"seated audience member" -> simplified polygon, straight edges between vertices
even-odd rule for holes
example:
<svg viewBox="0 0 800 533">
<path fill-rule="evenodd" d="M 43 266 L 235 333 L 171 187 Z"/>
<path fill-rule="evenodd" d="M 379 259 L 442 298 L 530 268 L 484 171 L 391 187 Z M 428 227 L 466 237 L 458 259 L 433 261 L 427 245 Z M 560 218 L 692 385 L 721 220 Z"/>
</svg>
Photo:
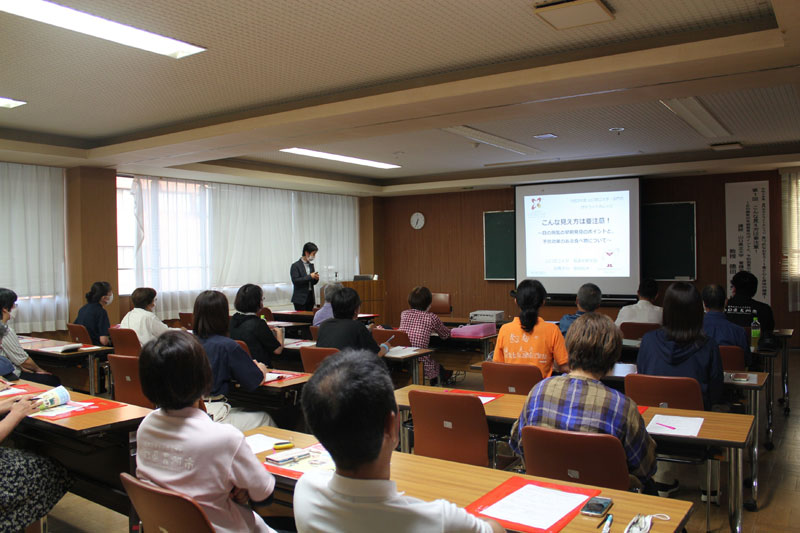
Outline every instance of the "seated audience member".
<svg viewBox="0 0 800 533">
<path fill-rule="evenodd" d="M 0 532 L 16 532 L 27 531 L 25 528 L 47 515 L 70 488 L 71 480 L 65 468 L 52 460 L 28 451 L 0 445 L 0 512 Z M 29 415 L 37 412 L 41 402 L 32 394 L 0 399 L 0 416 L 5 416 L 0 422 L 0 442 L 10 435 L 16 426 Z M 0 379 L 0 391 L 10 387 L 8 383 Z"/>
<path fill-rule="evenodd" d="M 718 346 L 736 346 L 743 349 L 746 365 L 750 366 L 752 357 L 749 344 L 745 330 L 727 319 L 724 313 L 725 303 L 725 290 L 719 285 L 707 285 L 702 292 L 703 303 L 706 312 L 703 319 L 703 330 L 706 335 L 717 342 Z"/>
<path fill-rule="evenodd" d="M 228 337 L 229 318 L 228 313 L 228 299 L 219 291 L 203 291 L 195 301 L 193 311 L 193 332 L 203 346 L 211 367 L 212 383 L 210 394 L 205 400 L 206 410 L 214 421 L 230 424 L 243 431 L 266 425 L 275 426 L 269 414 L 258 411 L 247 411 L 241 408 L 233 408 L 227 401 L 231 380 L 235 380 L 244 391 L 254 391 L 262 384 L 268 372 L 267 367 L 262 363 L 254 361 L 236 342 Z"/>
<path fill-rule="evenodd" d="M 565 337 L 570 326 L 577 318 L 586 313 L 595 311 L 601 304 L 602 294 L 598 286 L 592 283 L 587 283 L 581 286 L 576 296 L 576 300 L 577 312 L 573 314 L 565 314 L 559 322 L 559 328 L 561 332 Z"/>
<path fill-rule="evenodd" d="M 139 360 L 140 377 L 143 394 L 158 408 L 144 419 L 137 431 L 137 477 L 158 486 L 179 492 L 193 498 L 199 503 L 217 532 L 272 531 L 250 507 L 249 502 L 263 502 L 271 497 L 275 483 L 274 477 L 261 465 L 241 432 L 232 427 L 216 424 L 198 407 L 212 388 L 212 371 L 202 346 L 187 332 L 171 331 L 144 345 Z"/>
<path fill-rule="evenodd" d="M 703 334 L 703 321 L 704 313 L 701 297 L 694 285 L 684 282 L 675 282 L 670 285 L 665 294 L 664 301 L 663 328 L 649 332 L 643 336 L 637 359 L 637 366 L 639 374 L 694 378 L 699 382 L 702 392 L 706 411 L 721 398 L 723 383 L 723 375 L 721 359 L 717 342 Z"/>
<path fill-rule="evenodd" d="M 449 339 L 450 331 L 442 322 L 439 316 L 429 311 L 432 301 L 432 292 L 426 287 L 417 286 L 410 292 L 408 299 L 410 309 L 402 311 L 399 329 L 407 333 L 412 346 L 419 348 L 428 348 L 431 335 L 435 331 L 441 339 Z M 431 380 L 431 385 L 437 385 L 440 375 L 445 382 L 452 375 L 452 371 L 445 371 L 429 354 L 420 358 L 423 362 L 424 377 Z"/>
<path fill-rule="evenodd" d="M 240 340 L 246 343 L 253 359 L 262 363 L 269 367 L 271 363 L 271 356 L 283 352 L 283 335 L 280 330 L 273 331 L 266 322 L 257 315 L 263 304 L 263 292 L 260 286 L 253 284 L 246 284 L 239 288 L 235 299 L 234 306 L 237 311 L 230 321 L 230 337 L 235 340 Z"/>
<path fill-rule="evenodd" d="M 111 286 L 108 282 L 94 282 L 89 292 L 84 295 L 88 303 L 80 308 L 74 323 L 79 325 L 83 325 L 87 330 L 94 345 L 103 346 L 108 346 L 111 344 L 108 331 L 110 326 L 108 314 L 104 307 L 112 303 L 113 299 L 113 294 Z"/>
<path fill-rule="evenodd" d="M 643 279 L 640 283 L 637 294 L 638 298 L 638 303 L 622 307 L 619 312 L 615 322 L 618 326 L 626 322 L 655 323 L 662 324 L 662 308 L 653 304 L 658 294 L 658 286 L 655 280 L 651 279 Z"/>
<path fill-rule="evenodd" d="M 318 326 L 323 322 L 331 318 L 333 318 L 332 299 L 336 292 L 343 287 L 340 283 L 330 283 L 324 286 L 324 297 L 325 303 L 314 315 L 312 323 L 313 326 Z"/>
<path fill-rule="evenodd" d="M 311 431 L 333 458 L 336 466 L 335 473 L 314 471 L 304 474 L 297 483 L 294 493 L 294 513 L 298 533 L 367 532 L 503 532 L 503 528 L 495 521 L 479 519 L 445 500 L 423 501 L 398 492 L 395 484 L 390 478 L 390 461 L 399 441 L 400 422 L 391 379 L 385 365 L 369 352 L 348 350 L 325 359 L 303 389 L 302 404 L 306 422 Z"/>
<path fill-rule="evenodd" d="M 542 284 L 537 280 L 526 279 L 521 282 L 515 292 L 516 303 L 520 308 L 520 315 L 511 322 L 503 325 L 498 334 L 493 360 L 497 362 L 537 365 L 540 369 L 544 378 L 551 377 L 555 364 L 557 370 L 568 371 L 568 356 L 564 343 L 564 339 L 557 325 L 543 320 L 538 313 L 540 308 L 545 302 L 547 294 Z"/>
<path fill-rule="evenodd" d="M 372 336 L 370 329 L 357 320 L 361 302 L 357 291 L 348 287 L 344 287 L 335 293 L 331 302 L 334 316 L 320 325 L 318 339 L 316 343 L 316 347 L 328 347 L 342 350 L 347 349 L 366 350 L 383 357 L 391 347 L 388 343 L 384 343 L 379 346 Z"/>
<path fill-rule="evenodd" d="M 767 338 L 771 337 L 775 327 L 774 316 L 771 308 L 768 304 L 752 299 L 756 294 L 758 286 L 758 278 L 750 272 L 742 271 L 734 275 L 731 281 L 731 290 L 732 296 L 728 300 L 725 310 L 725 316 L 732 322 L 743 327 L 750 327 L 756 316 L 760 324 L 762 338 Z"/>
<path fill-rule="evenodd" d="M 0 340 L 0 354 L 8 360 L 14 367 L 12 373 L 17 378 L 53 386 L 61 385 L 60 378 L 42 369 L 25 351 L 20 344 L 18 336 L 10 324 L 16 317 L 18 309 L 16 302 L 17 294 L 10 289 L 0 288 L 0 310 L 2 314 L 1 320 L 5 332 Z"/>
<path fill-rule="evenodd" d="M 622 444 L 627 458 L 629 473 L 643 484 L 649 484 L 656 470 L 655 443 L 646 430 L 646 426 L 634 402 L 620 392 L 605 386 L 600 381 L 614 366 L 621 354 L 622 344 L 622 334 L 609 317 L 596 313 L 587 313 L 580 316 L 569 329 L 566 339 L 566 345 L 569 355 L 570 373 L 542 380 L 530 392 L 522 413 L 512 429 L 510 445 L 519 456 L 523 456 L 522 441 L 522 429 L 527 426 L 537 426 L 569 431 L 610 434 L 618 438 Z"/>
<path fill-rule="evenodd" d="M 127 313 L 120 323 L 120 327 L 133 330 L 137 335 L 139 342 L 143 345 L 156 338 L 170 329 L 155 315 L 154 311 L 157 293 L 155 289 L 149 288 L 136 288 L 131 295 L 131 301 L 134 307 L 132 310 Z"/>
</svg>

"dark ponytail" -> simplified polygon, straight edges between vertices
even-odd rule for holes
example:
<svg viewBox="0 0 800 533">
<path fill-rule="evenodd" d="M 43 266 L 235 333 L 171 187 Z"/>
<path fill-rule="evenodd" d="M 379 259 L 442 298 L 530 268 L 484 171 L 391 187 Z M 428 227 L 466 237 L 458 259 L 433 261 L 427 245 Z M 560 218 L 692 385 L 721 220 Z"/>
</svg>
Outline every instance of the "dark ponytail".
<svg viewBox="0 0 800 533">
<path fill-rule="evenodd" d="M 521 282 L 517 288 L 516 293 L 516 301 L 521 310 L 519 316 L 522 328 L 526 332 L 530 334 L 538 321 L 540 307 L 544 304 L 547 294 L 545 289 L 539 280 L 530 280 L 528 279 Z"/>
<path fill-rule="evenodd" d="M 86 299 L 88 303 L 97 303 L 105 296 L 111 291 L 111 285 L 107 282 L 102 281 L 93 283 L 90 291 L 85 294 Z"/>
</svg>

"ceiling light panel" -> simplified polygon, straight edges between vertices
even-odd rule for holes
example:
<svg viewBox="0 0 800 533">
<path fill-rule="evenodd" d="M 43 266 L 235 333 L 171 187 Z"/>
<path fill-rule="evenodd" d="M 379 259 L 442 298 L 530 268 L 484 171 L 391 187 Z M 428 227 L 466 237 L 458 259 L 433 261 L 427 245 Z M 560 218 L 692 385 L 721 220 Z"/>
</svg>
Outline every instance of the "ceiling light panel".
<svg viewBox="0 0 800 533">
<path fill-rule="evenodd" d="M 455 127 L 442 128 L 442 130 L 453 134 L 461 136 L 479 143 L 486 144 L 522 155 L 529 155 L 541 152 L 534 148 L 517 142 L 466 126 L 453 126 Z"/>
<path fill-rule="evenodd" d="M 21 106 L 26 104 L 28 102 L 16 100 L 10 98 L 0 97 L 0 108 L 5 108 L 10 109 Z"/>
<path fill-rule="evenodd" d="M 562 30 L 604 22 L 614 21 L 614 16 L 606 6 L 600 0 L 574 0 L 570 1 L 549 2 L 549 4 L 542 7 L 533 7 L 536 15 L 557 30 Z"/>
<path fill-rule="evenodd" d="M 204 51 L 206 49 L 183 42 L 112 21 L 43 0 L 0 0 L 0 11 L 114 42 L 128 46 L 178 59 Z"/>
<path fill-rule="evenodd" d="M 658 101 L 666 107 L 704 137 L 709 138 L 729 137 L 731 134 L 703 105 L 697 98 L 692 97 L 661 100 Z"/>
<path fill-rule="evenodd" d="M 398 165 L 390 164 L 341 155 L 301 148 L 294 147 L 279 150 L 282 152 L 336 161 L 346 163 L 383 169 L 389 169 L 402 168 Z"/>
</svg>

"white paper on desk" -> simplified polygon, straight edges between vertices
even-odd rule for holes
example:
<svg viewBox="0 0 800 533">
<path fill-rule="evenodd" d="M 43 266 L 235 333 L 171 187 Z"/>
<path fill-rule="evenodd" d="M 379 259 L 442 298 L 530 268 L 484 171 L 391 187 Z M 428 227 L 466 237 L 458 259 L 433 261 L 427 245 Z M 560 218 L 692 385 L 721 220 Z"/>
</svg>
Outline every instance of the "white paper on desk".
<svg viewBox="0 0 800 533">
<path fill-rule="evenodd" d="M 483 510 L 479 513 L 494 518 L 545 530 L 549 528 L 569 513 L 589 499 L 589 495 L 577 494 L 546 488 L 531 484 L 521 488 Z"/>
<path fill-rule="evenodd" d="M 628 347 L 632 347 L 639 348 L 641 345 L 641 340 L 637 339 L 623 339 L 622 342 L 623 346 Z"/>
<path fill-rule="evenodd" d="M 286 344 L 284 345 L 291 348 L 312 347 L 316 346 L 316 341 L 298 340 L 290 344 Z"/>
<path fill-rule="evenodd" d="M 647 427 L 648 433 L 655 434 L 681 436 L 688 436 L 697 437 L 705 418 L 695 417 L 669 416 L 657 414 L 653 416 Z"/>
<path fill-rule="evenodd" d="M 629 374 L 637 374 L 637 368 L 636 364 L 622 363 L 616 363 L 612 369 L 608 374 L 609 376 L 624 377 Z"/>
<path fill-rule="evenodd" d="M 80 410 L 92 405 L 92 402 L 70 402 L 67 404 L 61 405 L 47 409 L 38 413 L 33 414 L 28 416 L 41 417 L 51 417 L 58 416 L 71 411 Z"/>
<path fill-rule="evenodd" d="M 17 394 L 22 394 L 27 393 L 27 391 L 23 389 L 12 387 L 1 391 L 0 392 L 0 396 L 3 396 Z"/>
<path fill-rule="evenodd" d="M 39 350 L 53 353 L 61 353 L 75 351 L 79 350 L 84 346 L 81 344 L 75 343 L 77 344 L 69 344 L 58 346 L 42 348 Z"/>
<path fill-rule="evenodd" d="M 395 346 L 397 347 L 392 347 L 390 351 L 385 355 L 388 357 L 399 357 L 408 356 L 413 354 L 419 349 L 414 347 L 405 347 Z"/>
<path fill-rule="evenodd" d="M 19 344 L 23 344 L 37 342 L 38 342 L 44 339 L 42 339 L 31 337 L 18 337 Z"/>
<path fill-rule="evenodd" d="M 478 395 L 479 400 L 480 398 L 481 403 L 485 405 L 486 404 L 498 398 L 494 396 L 482 396 Z"/>
<path fill-rule="evenodd" d="M 274 438 L 261 434 L 254 434 L 246 437 L 247 442 L 254 454 L 257 454 L 272 449 L 277 442 L 283 442 L 279 439 Z"/>
</svg>

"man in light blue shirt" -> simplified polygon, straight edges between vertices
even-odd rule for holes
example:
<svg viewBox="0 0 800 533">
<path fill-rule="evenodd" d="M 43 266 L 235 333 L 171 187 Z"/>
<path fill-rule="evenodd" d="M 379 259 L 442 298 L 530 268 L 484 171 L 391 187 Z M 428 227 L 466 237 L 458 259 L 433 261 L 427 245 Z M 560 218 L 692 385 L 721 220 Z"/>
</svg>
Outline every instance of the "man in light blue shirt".
<svg viewBox="0 0 800 533">
<path fill-rule="evenodd" d="M 333 297 L 343 286 L 339 283 L 329 283 L 323 288 L 325 303 L 314 315 L 312 325 L 314 326 L 318 326 L 323 322 L 333 317 L 333 311 L 331 303 Z"/>
</svg>

